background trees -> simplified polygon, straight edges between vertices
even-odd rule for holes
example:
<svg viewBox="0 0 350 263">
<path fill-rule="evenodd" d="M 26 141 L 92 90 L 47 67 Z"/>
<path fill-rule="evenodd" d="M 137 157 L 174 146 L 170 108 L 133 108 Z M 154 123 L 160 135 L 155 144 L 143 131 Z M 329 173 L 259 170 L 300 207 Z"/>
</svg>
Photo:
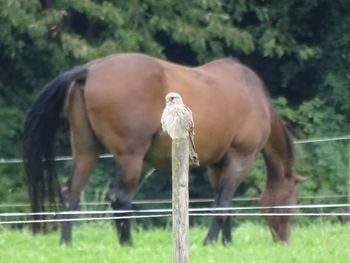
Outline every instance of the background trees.
<svg viewBox="0 0 350 263">
<path fill-rule="evenodd" d="M 161 0 L 113 0 L 109 1 L 95 0 L 0 0 L 0 121 L 0 157 L 11 158 L 20 156 L 21 129 L 26 110 L 45 83 L 61 72 L 95 58 L 118 52 L 141 52 L 184 64 L 195 66 L 215 58 L 233 56 L 252 67 L 262 78 L 281 113 L 297 138 L 322 137 L 349 134 L 350 88 L 350 20 L 349 16 L 350 6 L 347 0 L 269 0 Z M 303 185 L 303 194 L 333 193 L 342 194 L 346 193 L 347 150 L 345 141 L 318 145 L 298 146 L 298 172 L 310 178 Z M 16 202 L 25 200 L 24 179 L 21 169 L 13 165 L 0 165 L 0 201 Z M 153 175 L 144 184 L 138 196 L 152 198 L 163 197 L 169 189 L 170 179 L 164 176 L 155 184 L 152 180 Z M 107 162 L 99 166 L 86 193 L 91 198 L 94 189 L 105 189 L 113 169 L 113 164 Z M 256 169 L 245 182 L 240 190 L 243 194 L 257 196 L 262 186 L 261 169 Z M 192 177 L 192 196 L 211 196 L 206 177 Z M 62 139 L 58 146 L 58 153 L 69 154 L 68 142 Z M 62 175 L 69 172 L 68 164 L 59 163 Z"/>
</svg>

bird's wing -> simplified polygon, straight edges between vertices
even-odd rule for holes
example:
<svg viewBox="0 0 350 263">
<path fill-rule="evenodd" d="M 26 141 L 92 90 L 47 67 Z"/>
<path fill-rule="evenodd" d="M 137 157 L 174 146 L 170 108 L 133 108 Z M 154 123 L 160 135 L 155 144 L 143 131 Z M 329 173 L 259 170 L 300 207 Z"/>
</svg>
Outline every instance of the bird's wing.
<svg viewBox="0 0 350 263">
<path fill-rule="evenodd" d="M 189 133 L 193 138 L 194 134 L 194 124 L 193 120 L 192 111 L 188 107 L 184 105 L 184 109 L 186 110 L 186 119 L 185 117 L 186 123 L 186 127 Z"/>
<path fill-rule="evenodd" d="M 194 134 L 195 136 L 194 128 L 194 124 L 193 119 L 192 112 L 189 108 L 184 105 L 184 109 L 186 112 L 186 119 L 185 117 L 186 124 L 185 124 L 189 134 L 189 137 L 191 145 L 193 151 L 196 152 L 196 148 L 194 142 Z"/>
</svg>

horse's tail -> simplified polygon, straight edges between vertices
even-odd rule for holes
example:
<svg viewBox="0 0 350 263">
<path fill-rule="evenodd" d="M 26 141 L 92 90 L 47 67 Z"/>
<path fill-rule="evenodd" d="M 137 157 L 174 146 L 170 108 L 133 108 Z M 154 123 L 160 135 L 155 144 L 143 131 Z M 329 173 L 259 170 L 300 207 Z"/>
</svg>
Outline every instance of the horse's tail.
<svg viewBox="0 0 350 263">
<path fill-rule="evenodd" d="M 48 204 L 50 210 L 55 209 L 58 197 L 60 196 L 60 192 L 57 175 L 54 171 L 54 140 L 60 121 L 60 119 L 68 89 L 75 81 L 84 82 L 87 75 L 87 69 L 83 67 L 77 67 L 58 76 L 48 84 L 37 98 L 31 107 L 25 121 L 23 135 L 23 155 L 25 171 L 27 178 L 27 182 L 32 211 L 35 212 L 44 212 Z M 46 230 L 46 224 L 33 223 L 33 231 Z M 42 216 L 38 215 L 34 219 L 42 219 Z"/>
</svg>

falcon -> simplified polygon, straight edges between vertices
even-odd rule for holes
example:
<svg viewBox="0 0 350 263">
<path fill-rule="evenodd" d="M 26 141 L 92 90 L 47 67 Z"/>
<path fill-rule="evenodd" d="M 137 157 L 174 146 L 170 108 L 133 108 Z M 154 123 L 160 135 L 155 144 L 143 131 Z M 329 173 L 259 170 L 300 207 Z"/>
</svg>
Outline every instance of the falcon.
<svg viewBox="0 0 350 263">
<path fill-rule="evenodd" d="M 161 119 L 161 123 L 163 131 L 168 133 L 171 138 L 174 139 L 188 138 L 190 142 L 189 156 L 190 164 L 194 165 L 199 166 L 199 161 L 198 157 L 194 143 L 194 125 L 191 110 L 187 107 L 184 104 L 181 97 L 178 93 L 172 92 L 165 96 L 166 106 L 163 112 Z"/>
</svg>

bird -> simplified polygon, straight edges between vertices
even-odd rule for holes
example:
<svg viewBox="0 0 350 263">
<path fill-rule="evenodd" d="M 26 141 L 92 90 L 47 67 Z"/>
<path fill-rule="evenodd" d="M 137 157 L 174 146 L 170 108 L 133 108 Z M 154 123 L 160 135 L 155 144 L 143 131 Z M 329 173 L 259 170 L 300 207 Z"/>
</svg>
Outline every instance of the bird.
<svg viewBox="0 0 350 263">
<path fill-rule="evenodd" d="M 186 106 L 184 104 L 181 96 L 178 93 L 173 92 L 166 94 L 165 98 L 166 106 L 163 112 L 161 119 L 162 130 L 168 133 L 170 137 L 174 140 L 175 139 L 188 138 L 190 143 L 189 144 L 189 160 L 191 165 L 199 166 L 199 159 L 196 150 L 194 142 L 194 124 L 192 115 L 192 111 Z"/>
</svg>

